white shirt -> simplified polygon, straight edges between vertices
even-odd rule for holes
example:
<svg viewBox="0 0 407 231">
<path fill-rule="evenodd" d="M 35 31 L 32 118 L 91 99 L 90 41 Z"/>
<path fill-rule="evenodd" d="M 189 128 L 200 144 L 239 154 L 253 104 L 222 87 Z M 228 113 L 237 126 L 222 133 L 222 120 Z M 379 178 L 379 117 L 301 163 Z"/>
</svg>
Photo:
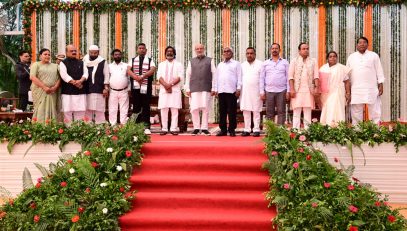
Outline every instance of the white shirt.
<svg viewBox="0 0 407 231">
<path fill-rule="evenodd" d="M 188 65 L 186 72 L 186 76 L 184 88 L 186 92 L 190 92 L 190 82 L 192 70 L 191 66 L 191 62 L 189 60 Z M 212 81 L 212 91 L 214 91 L 214 86 L 216 71 L 215 62 L 214 64 L 214 59 L 212 59 L 211 62 Z"/>
<path fill-rule="evenodd" d="M 346 66 L 351 69 L 350 75 L 351 87 L 351 104 L 374 104 L 379 96 L 378 86 L 377 85 L 385 80 L 382 67 L 379 56 L 374 52 L 366 50 L 363 54 L 359 52 L 354 52 L 348 57 Z"/>
<path fill-rule="evenodd" d="M 230 60 L 226 62 L 224 61 L 219 63 L 216 73 L 215 78 L 213 89 L 216 91 L 214 92 L 223 93 L 233 93 L 241 89 L 242 81 L 242 72 L 241 65 L 238 61 L 231 59 Z"/>
<path fill-rule="evenodd" d="M 109 84 L 111 88 L 118 90 L 123 89 L 129 86 L 129 79 L 127 76 L 127 72 L 128 64 L 121 62 L 118 65 L 116 62 L 112 62 L 109 66 L 110 80 Z"/>
<path fill-rule="evenodd" d="M 255 59 L 252 63 L 245 61 L 242 65 L 242 74 L 243 72 L 242 81 L 242 91 L 240 97 L 240 106 L 241 110 L 254 111 L 258 112 L 262 110 L 263 102 L 260 98 L 259 87 L 260 75 L 263 63 L 259 60 Z"/>
<path fill-rule="evenodd" d="M 68 82 L 74 79 L 67 73 L 67 69 L 64 63 L 62 62 L 61 61 L 59 65 L 60 67 L 60 75 L 63 81 L 70 83 Z M 86 80 L 88 77 L 88 70 L 86 66 L 87 65 L 83 65 L 83 76 Z"/>
</svg>

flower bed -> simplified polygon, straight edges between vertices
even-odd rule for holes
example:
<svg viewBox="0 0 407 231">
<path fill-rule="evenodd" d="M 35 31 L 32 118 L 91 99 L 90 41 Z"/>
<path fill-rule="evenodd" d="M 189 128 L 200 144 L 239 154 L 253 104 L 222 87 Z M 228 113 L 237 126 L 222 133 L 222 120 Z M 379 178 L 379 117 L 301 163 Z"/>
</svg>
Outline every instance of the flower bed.
<svg viewBox="0 0 407 231">
<path fill-rule="evenodd" d="M 69 142 L 76 142 L 81 144 L 83 150 L 75 155 L 66 155 L 61 157 L 57 163 L 51 165 L 49 169 L 41 168 L 43 176 L 34 182 L 25 173 L 24 182 L 24 191 L 15 199 L 10 198 L 8 202 L 0 208 L 0 230 L 119 230 L 118 217 L 130 209 L 130 200 L 134 198 L 135 192 L 131 190 L 128 180 L 132 172 L 132 166 L 141 163 L 140 149 L 143 143 L 148 142 L 148 137 L 144 135 L 142 126 L 130 120 L 124 127 L 111 127 L 107 125 L 93 125 L 82 121 L 73 123 L 70 127 L 48 120 L 46 124 L 23 122 L 16 125 L 0 124 L 0 139 L 4 142 L 8 142 L 8 150 L 12 151 L 13 145 L 17 143 L 24 143 L 31 140 L 33 144 L 43 143 L 52 144 L 59 144 L 60 149 Z M 8 194 L 3 192 L 3 197 Z"/>
<path fill-rule="evenodd" d="M 391 210 L 388 206 L 388 199 L 361 182 L 357 178 L 352 178 L 353 166 L 339 169 L 332 166 L 321 151 L 312 147 L 311 142 L 321 142 L 328 143 L 329 141 L 343 145 L 359 145 L 364 142 L 371 144 L 394 141 L 396 148 L 406 144 L 404 136 L 407 127 L 399 124 L 389 130 L 385 127 L 378 127 L 369 123 L 361 124 L 356 130 L 344 124 L 332 129 L 318 124 L 312 124 L 308 130 L 300 132 L 288 131 L 271 123 L 267 123 L 266 150 L 269 160 L 265 165 L 270 174 L 270 190 L 267 195 L 271 204 L 277 204 L 278 213 L 273 221 L 275 226 L 282 230 L 403 230 L 407 228 L 406 220 L 401 216 L 397 210 Z M 316 129 L 321 133 L 315 133 Z"/>
</svg>

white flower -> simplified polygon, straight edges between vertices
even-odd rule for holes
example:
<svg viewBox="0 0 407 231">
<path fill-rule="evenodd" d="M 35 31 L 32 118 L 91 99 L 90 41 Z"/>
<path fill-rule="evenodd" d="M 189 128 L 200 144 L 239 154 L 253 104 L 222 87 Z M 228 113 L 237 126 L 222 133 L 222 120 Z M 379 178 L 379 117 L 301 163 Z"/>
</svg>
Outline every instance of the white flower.
<svg viewBox="0 0 407 231">
<path fill-rule="evenodd" d="M 31 119 L 30 117 L 29 117 L 27 117 L 27 121 L 29 121 L 30 123 Z"/>
<path fill-rule="evenodd" d="M 24 121 L 23 120 L 19 120 L 19 122 L 21 125 Z"/>
<path fill-rule="evenodd" d="M 107 214 L 108 213 L 108 209 L 107 208 L 103 208 L 102 210 L 103 214 Z"/>
<path fill-rule="evenodd" d="M 137 136 L 133 136 L 133 141 L 136 142 L 138 141 L 138 137 Z"/>
<path fill-rule="evenodd" d="M 74 168 L 70 168 L 69 171 L 71 174 L 75 173 L 75 169 Z"/>
<path fill-rule="evenodd" d="M 10 126 L 13 126 L 14 124 L 15 123 L 10 123 Z"/>
<path fill-rule="evenodd" d="M 124 169 L 120 166 L 116 166 L 116 170 L 120 172 L 121 171 Z"/>
<path fill-rule="evenodd" d="M 113 152 L 113 148 L 110 147 L 105 150 L 110 153 Z"/>
<path fill-rule="evenodd" d="M 107 183 L 101 183 L 100 186 L 102 187 L 106 187 L 107 185 Z"/>
</svg>

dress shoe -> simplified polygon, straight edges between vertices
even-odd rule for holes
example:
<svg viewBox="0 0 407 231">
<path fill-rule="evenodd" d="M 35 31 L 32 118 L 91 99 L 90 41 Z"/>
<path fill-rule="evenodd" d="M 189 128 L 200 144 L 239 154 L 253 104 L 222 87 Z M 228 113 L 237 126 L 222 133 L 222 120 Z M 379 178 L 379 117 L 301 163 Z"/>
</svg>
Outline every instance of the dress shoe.
<svg viewBox="0 0 407 231">
<path fill-rule="evenodd" d="M 253 137 L 259 137 L 260 136 L 260 132 L 254 132 L 253 135 Z"/>
<path fill-rule="evenodd" d="M 230 137 L 235 137 L 236 136 L 235 132 L 231 132 L 229 133 Z"/>
<path fill-rule="evenodd" d="M 248 132 L 244 132 L 240 135 L 243 137 L 249 136 L 251 134 Z"/>
<path fill-rule="evenodd" d="M 165 131 L 163 131 L 159 133 L 161 134 L 159 135 L 165 135 L 169 132 Z"/>
<path fill-rule="evenodd" d="M 202 130 L 202 133 L 207 136 L 210 136 L 211 135 L 209 131 L 207 130 Z"/>
<path fill-rule="evenodd" d="M 224 132 L 221 131 L 217 133 L 216 136 L 226 136 L 227 134 L 228 133 Z"/>
<path fill-rule="evenodd" d="M 174 131 L 169 132 L 173 135 L 178 135 L 178 132 Z"/>
<path fill-rule="evenodd" d="M 199 129 L 194 129 L 194 131 L 192 133 L 193 136 L 197 135 L 199 133 Z"/>
</svg>

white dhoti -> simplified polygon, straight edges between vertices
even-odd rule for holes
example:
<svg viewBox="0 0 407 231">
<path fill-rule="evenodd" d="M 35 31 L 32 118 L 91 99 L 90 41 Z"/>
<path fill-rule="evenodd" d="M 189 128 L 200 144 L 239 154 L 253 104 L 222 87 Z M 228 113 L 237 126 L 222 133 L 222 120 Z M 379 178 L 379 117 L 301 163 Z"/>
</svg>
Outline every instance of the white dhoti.
<svg viewBox="0 0 407 231">
<path fill-rule="evenodd" d="M 190 102 L 190 111 L 192 116 L 192 120 L 194 129 L 197 129 L 208 130 L 208 122 L 209 108 L 210 102 L 212 99 L 211 93 L 209 92 L 203 91 L 205 92 L 193 92 L 191 93 Z M 200 114 L 199 116 L 200 110 L 202 113 L 202 121 L 200 121 Z"/>
<path fill-rule="evenodd" d="M 85 115 L 86 107 L 86 94 L 74 95 L 61 94 L 61 98 L 62 106 L 61 110 L 64 114 L 64 120 L 66 123 L 70 123 L 71 121 L 84 119 Z"/>
<path fill-rule="evenodd" d="M 106 104 L 105 97 L 104 99 L 103 94 L 93 93 L 87 95 L 87 104 L 86 117 L 98 124 L 106 122 L 105 112 Z"/>
</svg>

